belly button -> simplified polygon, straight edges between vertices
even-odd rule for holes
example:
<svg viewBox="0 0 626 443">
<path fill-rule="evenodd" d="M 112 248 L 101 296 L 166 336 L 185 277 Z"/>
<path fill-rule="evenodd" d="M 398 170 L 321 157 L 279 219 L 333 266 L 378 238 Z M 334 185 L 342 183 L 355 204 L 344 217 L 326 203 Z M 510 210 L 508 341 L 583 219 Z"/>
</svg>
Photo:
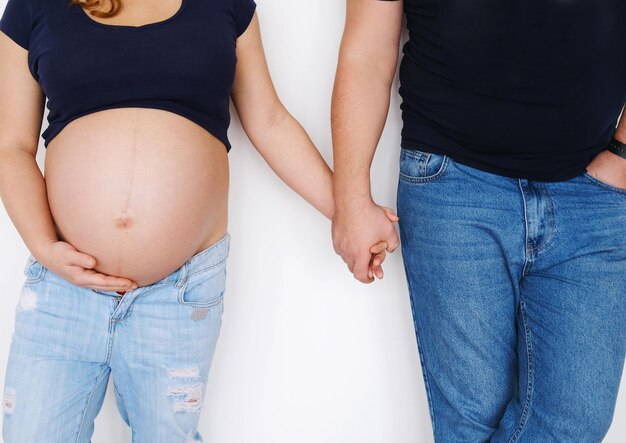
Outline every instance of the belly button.
<svg viewBox="0 0 626 443">
<path fill-rule="evenodd" d="M 123 228 L 121 229 L 130 228 L 132 225 L 132 218 L 126 214 L 122 214 L 116 218 L 115 223 L 118 228 Z"/>
</svg>

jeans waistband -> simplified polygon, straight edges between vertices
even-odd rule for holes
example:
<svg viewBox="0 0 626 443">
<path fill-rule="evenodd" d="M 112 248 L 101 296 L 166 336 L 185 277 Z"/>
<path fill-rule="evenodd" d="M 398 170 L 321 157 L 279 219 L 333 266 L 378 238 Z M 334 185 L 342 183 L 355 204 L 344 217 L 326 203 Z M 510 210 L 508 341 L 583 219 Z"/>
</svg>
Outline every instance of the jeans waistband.
<svg viewBox="0 0 626 443">
<path fill-rule="evenodd" d="M 96 292 L 108 295 L 117 296 L 131 292 L 135 293 L 144 292 L 153 287 L 173 283 L 176 288 L 180 288 L 191 278 L 195 275 L 214 268 L 223 264 L 226 260 L 229 254 L 230 234 L 226 233 L 220 240 L 195 254 L 176 270 L 162 279 L 149 285 L 140 287 L 131 291 L 125 291 L 119 292 L 111 290 L 92 290 Z"/>
<path fill-rule="evenodd" d="M 165 279 L 176 280 L 176 287 L 180 287 L 191 277 L 195 274 L 214 268 L 224 263 L 228 256 L 229 252 L 230 234 L 228 232 L 222 239 L 194 255 L 189 259 L 177 270 Z"/>
</svg>

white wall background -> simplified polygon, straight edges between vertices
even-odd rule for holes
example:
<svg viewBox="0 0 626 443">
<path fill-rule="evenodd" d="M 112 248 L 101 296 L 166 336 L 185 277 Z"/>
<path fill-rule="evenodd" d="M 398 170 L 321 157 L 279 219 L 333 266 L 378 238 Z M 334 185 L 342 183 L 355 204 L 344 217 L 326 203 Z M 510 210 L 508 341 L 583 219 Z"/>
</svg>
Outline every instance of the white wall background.
<svg viewBox="0 0 626 443">
<path fill-rule="evenodd" d="M 279 181 L 254 151 L 235 118 L 229 134 L 234 147 L 230 154 L 232 179 L 230 217 L 232 240 L 223 326 L 212 369 L 200 429 L 207 443 L 424 443 L 433 441 L 400 254 L 396 253 L 387 259 L 385 279 L 368 286 L 354 281 L 332 249 L 329 223 Z M 329 164 L 332 160 L 329 114 L 331 93 L 346 4 L 341 0 L 257 0 L 265 47 L 275 85 L 286 106 L 305 127 Z M 22 271 L 28 253 L 3 208 L 0 214 L 0 380 L 4 377 L 14 319 L 14 310 L 24 278 Z M 379 203 L 395 207 L 400 130 L 399 98 L 394 93 L 389 119 L 373 165 L 373 193 Z M 96 424 L 94 443 L 130 442 L 130 434 L 116 411 L 111 390 Z M 626 435 L 626 387 L 623 381 L 613 426 L 605 442 L 623 442 Z M 39 161 L 45 153 L 41 145 Z M 3 10 L 6 0 L 0 0 Z"/>
</svg>

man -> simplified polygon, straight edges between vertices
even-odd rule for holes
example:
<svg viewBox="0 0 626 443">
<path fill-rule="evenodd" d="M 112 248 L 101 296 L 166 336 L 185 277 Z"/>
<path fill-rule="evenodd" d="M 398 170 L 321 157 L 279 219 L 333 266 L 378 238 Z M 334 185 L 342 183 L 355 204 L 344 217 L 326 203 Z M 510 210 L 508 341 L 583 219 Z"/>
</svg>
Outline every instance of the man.
<svg viewBox="0 0 626 443">
<path fill-rule="evenodd" d="M 402 249 L 434 433 L 436 442 L 601 442 L 612 419 L 624 361 L 626 330 L 626 120 L 617 121 L 626 101 L 626 2 L 622 0 L 348 0 L 346 27 L 341 47 L 332 108 L 336 211 L 333 223 L 334 246 L 360 282 L 374 281 L 368 267 L 372 254 L 368 246 L 384 240 L 392 250 L 397 240 L 383 209 L 371 201 L 369 169 L 388 112 L 390 88 L 395 73 L 403 12 L 406 16 L 409 33 L 400 70 L 403 124 L 398 193 L 398 211 Z"/>
</svg>

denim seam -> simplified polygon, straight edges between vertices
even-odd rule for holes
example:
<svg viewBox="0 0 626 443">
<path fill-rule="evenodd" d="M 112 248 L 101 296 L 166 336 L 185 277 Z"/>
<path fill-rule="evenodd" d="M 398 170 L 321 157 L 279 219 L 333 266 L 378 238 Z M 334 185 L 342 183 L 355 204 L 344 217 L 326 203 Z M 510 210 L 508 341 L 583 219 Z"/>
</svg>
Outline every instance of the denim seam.
<svg viewBox="0 0 626 443">
<path fill-rule="evenodd" d="M 540 249 L 540 245 L 535 245 L 534 242 L 531 245 L 529 241 L 529 243 L 527 243 L 527 251 L 532 257 L 530 258 L 534 258 L 534 257 Z M 528 188 L 535 200 L 539 201 L 537 194 L 533 188 L 529 186 Z M 530 238 L 527 234 L 527 239 L 531 239 Z"/>
<path fill-rule="evenodd" d="M 538 255 L 548 250 L 554 243 L 556 239 L 557 235 L 554 212 L 554 201 L 552 197 L 548 188 L 544 186 L 545 198 L 548 203 L 546 214 L 547 220 L 548 237 L 544 241 L 543 247 L 538 247 L 537 253 Z"/>
<path fill-rule="evenodd" d="M 424 153 L 424 155 L 418 160 L 420 176 L 425 177 L 427 177 L 427 173 L 428 163 L 431 156 L 431 154 L 429 153 Z"/>
<path fill-rule="evenodd" d="M 407 282 L 409 297 L 414 328 L 416 340 L 424 384 L 430 413 L 432 430 L 434 437 L 436 430 L 436 421 L 431 389 L 428 377 L 426 373 L 425 359 L 420 344 L 421 341 L 419 337 L 420 335 L 416 317 L 416 310 L 413 299 L 413 293 L 411 289 L 411 280 L 409 276 L 408 267 L 405 260 L 403 260 L 403 265 Z M 398 192 L 396 198 L 396 206 L 400 212 L 401 207 L 399 199 L 400 199 L 400 192 Z M 401 186 L 402 182 L 399 178 L 398 184 L 398 188 Z M 399 232 L 402 238 L 402 228 Z M 402 242 L 402 249 L 404 249 L 404 242 Z"/>
<path fill-rule="evenodd" d="M 113 319 L 114 322 L 119 323 L 123 321 L 129 317 L 132 313 L 135 302 L 138 297 L 135 297 L 135 298 L 130 304 L 124 313 L 125 314 L 121 317 Z M 140 296 L 142 295 L 144 294 L 140 294 Z"/>
<path fill-rule="evenodd" d="M 84 404 L 83 411 L 78 429 L 76 436 L 75 443 L 79 443 L 79 440 L 84 423 L 88 405 L 97 387 L 101 381 L 100 379 L 105 371 L 106 369 L 106 365 L 104 365 L 100 373 L 96 378 L 92 388 L 88 395 Z"/>
<path fill-rule="evenodd" d="M 528 234 L 527 205 L 526 200 L 521 184 L 521 180 L 518 180 L 518 185 L 522 202 L 524 217 L 524 224 L 525 228 L 524 233 L 525 237 L 524 244 L 524 250 L 523 254 L 524 256 L 524 263 L 521 275 L 524 276 L 527 270 L 527 266 L 531 264 L 528 255 L 528 239 L 529 241 Z"/>
<path fill-rule="evenodd" d="M 529 248 L 529 252 L 534 255 L 538 256 L 547 251 L 554 243 L 557 234 L 556 230 L 554 212 L 553 202 L 550 194 L 547 188 L 543 188 L 546 194 L 546 198 L 550 199 L 549 204 L 546 211 L 546 215 L 548 222 L 548 235 L 542 244 Z M 537 194 L 533 191 L 536 197 Z"/>
<path fill-rule="evenodd" d="M 508 443 L 516 443 L 520 437 L 525 428 L 528 418 L 533 396 L 534 382 L 534 368 L 530 329 L 528 325 L 527 317 L 524 300 L 520 298 L 520 309 L 526 344 L 527 362 L 527 387 L 523 410 L 516 428 Z"/>
<path fill-rule="evenodd" d="M 109 327 L 107 345 L 107 349 L 105 359 L 106 364 L 110 364 L 112 353 L 112 348 L 114 339 L 115 329 L 115 320 L 112 316 L 109 320 Z"/>
<path fill-rule="evenodd" d="M 427 375 L 427 371 L 423 349 L 421 345 L 420 335 L 416 314 L 415 304 L 413 300 L 413 292 L 411 289 L 411 281 L 406 264 L 404 263 L 405 272 L 407 279 L 407 283 L 409 291 L 409 300 L 410 302 L 416 339 L 422 372 L 424 380 L 425 390 L 427 394 L 430 416 L 431 414 L 431 420 L 433 435 L 436 435 L 436 421 L 429 379 Z"/>
<path fill-rule="evenodd" d="M 410 176 L 405 174 L 400 171 L 399 174 L 401 179 L 405 180 L 412 183 L 422 183 L 429 182 L 442 177 L 447 170 L 448 169 L 449 157 L 445 156 L 443 160 L 442 164 L 438 171 L 434 174 L 426 177 L 418 177 Z"/>
<path fill-rule="evenodd" d="M 132 410 L 127 407 L 127 403 L 122 394 L 121 391 L 114 386 L 114 388 L 121 401 L 124 406 L 129 423 L 129 426 L 131 430 L 131 433 L 132 441 L 136 441 L 136 433 L 134 425 L 135 421 L 132 417 L 131 411 Z"/>
</svg>

